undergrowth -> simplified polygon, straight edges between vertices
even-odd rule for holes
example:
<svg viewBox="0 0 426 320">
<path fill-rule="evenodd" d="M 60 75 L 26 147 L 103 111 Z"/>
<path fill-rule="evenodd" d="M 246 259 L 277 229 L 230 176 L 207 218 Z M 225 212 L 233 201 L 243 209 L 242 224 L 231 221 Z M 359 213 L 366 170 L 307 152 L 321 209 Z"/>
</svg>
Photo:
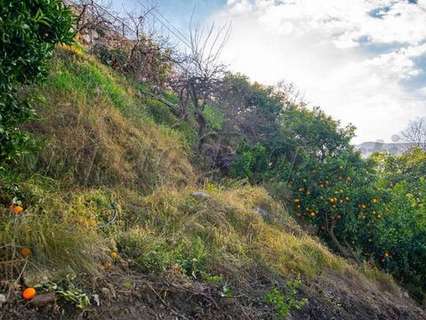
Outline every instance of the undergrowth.
<svg viewBox="0 0 426 320">
<path fill-rule="evenodd" d="M 202 186 L 196 184 L 196 174 L 190 162 L 188 143 L 190 131 L 171 129 L 173 118 L 160 118 L 161 104 L 138 96 L 136 87 L 100 64 L 77 47 L 58 49 L 48 81 L 29 92 L 37 105 L 38 118 L 25 126 L 40 146 L 40 150 L 14 166 L 0 171 L 0 233 L 1 261 L 18 260 L 16 268 L 7 274 L 14 278 L 24 263 L 29 278 L 39 279 L 42 274 L 51 276 L 67 273 L 99 273 L 106 266 L 117 260 L 129 261 L 132 268 L 141 272 L 159 274 L 172 268 L 192 279 L 220 286 L 224 297 L 233 296 L 233 288 L 248 282 L 250 270 L 258 269 L 272 277 L 288 279 L 300 274 L 303 279 L 312 279 L 328 269 L 342 274 L 354 268 L 344 260 L 334 255 L 315 239 L 303 232 L 278 202 L 273 200 L 265 189 L 232 182 L 228 186 L 209 183 Z M 285 316 L 288 304 L 277 290 L 271 289 L 268 300 Z M 364 272 L 370 280 L 392 281 L 366 267 Z M 9 205 L 14 201 L 21 201 L 24 210 L 19 216 L 10 212 Z M 74 290 L 71 298 L 77 304 L 84 303 L 84 296 Z M 31 249 L 31 255 L 24 258 L 19 256 L 19 247 Z M 168 100 L 173 101 L 175 97 L 165 94 Z M 195 192 L 205 192 L 202 198 Z M 292 294 L 296 294 L 297 288 L 293 287 Z"/>
<path fill-rule="evenodd" d="M 185 185 L 191 182 L 193 178 L 192 168 L 187 157 L 188 151 L 178 132 L 156 125 L 145 113 L 145 106 L 136 99 L 135 89 L 122 78 L 114 74 L 88 56 L 77 50 L 63 48 L 59 50 L 53 64 L 52 71 L 44 85 L 33 90 L 34 100 L 38 101 L 38 119 L 26 127 L 41 144 L 41 151 L 37 156 L 28 157 L 25 170 L 38 172 L 56 179 L 81 186 L 124 185 L 137 188 L 146 194 L 162 184 Z"/>
</svg>

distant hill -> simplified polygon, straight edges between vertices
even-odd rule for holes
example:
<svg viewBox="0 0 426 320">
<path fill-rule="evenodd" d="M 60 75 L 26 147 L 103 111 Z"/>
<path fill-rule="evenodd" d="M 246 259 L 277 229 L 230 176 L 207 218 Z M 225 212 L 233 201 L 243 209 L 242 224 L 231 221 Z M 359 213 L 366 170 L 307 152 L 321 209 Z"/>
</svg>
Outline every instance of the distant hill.
<svg viewBox="0 0 426 320">
<path fill-rule="evenodd" d="M 356 150 L 357 148 L 365 158 L 369 156 L 375 152 L 385 152 L 389 153 L 393 155 L 399 155 L 414 147 L 414 143 L 393 143 L 373 142 L 365 142 L 356 146 Z"/>
</svg>

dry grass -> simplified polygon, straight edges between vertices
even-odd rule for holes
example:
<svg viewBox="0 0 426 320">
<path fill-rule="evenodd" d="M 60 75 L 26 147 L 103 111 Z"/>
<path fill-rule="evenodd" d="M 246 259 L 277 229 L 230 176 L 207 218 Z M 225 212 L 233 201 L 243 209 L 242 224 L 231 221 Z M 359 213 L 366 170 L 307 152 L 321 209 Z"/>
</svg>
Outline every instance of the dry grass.
<svg viewBox="0 0 426 320">
<path fill-rule="evenodd" d="M 163 243 L 168 243 L 172 246 L 184 242 L 190 242 L 200 238 L 208 253 L 209 271 L 214 273 L 223 269 L 236 270 L 245 265 L 257 265 L 262 266 L 285 277 L 296 274 L 300 274 L 311 277 L 328 268 L 342 270 L 347 266 L 342 259 L 336 257 L 316 241 L 304 234 L 287 215 L 278 203 L 274 202 L 264 189 L 255 187 L 245 187 L 237 189 L 219 190 L 210 193 L 210 198 L 203 200 L 198 200 L 192 196 L 193 188 L 178 191 L 174 189 L 164 188 L 143 199 L 138 218 L 134 224 L 140 234 L 142 225 L 144 232 L 155 235 L 154 239 L 168 239 Z M 262 207 L 271 217 L 265 219 L 255 210 Z"/>
<path fill-rule="evenodd" d="M 272 277 L 276 275 L 285 279 L 299 274 L 309 279 L 328 269 L 343 274 L 348 270 L 357 273 L 344 260 L 332 254 L 316 240 L 306 235 L 288 215 L 284 208 L 270 197 L 263 188 L 244 186 L 226 188 L 211 184 L 196 188 L 194 173 L 188 158 L 187 149 L 178 133 L 158 126 L 145 115 L 144 106 L 136 96 L 134 87 L 76 48 L 59 50 L 46 85 L 36 88 L 33 93 L 40 116 L 26 127 L 43 144 L 40 153 L 26 162 L 26 172 L 49 177 L 48 183 L 28 180 L 19 183 L 31 196 L 22 196 L 26 209 L 25 214 L 18 218 L 11 217 L 6 208 L 0 209 L 0 246 L 11 243 L 14 247 L 27 246 L 34 250 L 30 260 L 35 270 L 67 270 L 95 272 L 117 242 L 121 254 L 130 258 L 145 272 L 155 272 L 178 266 L 190 276 L 220 275 L 237 282 L 248 281 L 249 274 L 243 270 L 258 269 Z M 210 194 L 206 199 L 196 198 L 191 194 L 200 189 Z M 374 282 L 382 276 L 367 270 L 365 274 Z M 0 200 L 6 203 L 12 200 L 0 190 Z"/>
<path fill-rule="evenodd" d="M 178 135 L 169 130 L 159 128 L 151 120 L 141 121 L 141 118 L 130 119 L 125 116 L 126 110 L 133 108 L 141 108 L 140 117 L 143 113 L 142 106 L 136 104 L 131 86 L 125 87 L 122 79 L 115 76 L 91 59 L 72 51 L 61 51 L 62 58 L 56 60 L 51 74 L 46 85 L 36 90 L 39 119 L 28 125 L 28 130 L 44 143 L 42 151 L 32 164 L 33 169 L 46 175 L 82 186 L 119 185 L 131 186 L 147 193 L 162 185 L 172 184 L 180 187 L 191 182 L 193 178 L 192 168 L 187 160 L 186 151 Z"/>
<path fill-rule="evenodd" d="M 20 192 L 26 196 L 20 198 L 25 211 L 18 216 L 13 214 L 6 208 L 0 208 L 0 233 L 1 261 L 6 262 L 10 260 L 23 258 L 19 252 L 20 248 L 29 248 L 31 252 L 26 267 L 26 273 L 38 274 L 46 272 L 81 272 L 98 273 L 97 265 L 105 256 L 105 247 L 103 238 L 92 225 L 90 207 L 79 206 L 78 195 L 69 198 L 34 180 L 20 182 Z"/>
</svg>

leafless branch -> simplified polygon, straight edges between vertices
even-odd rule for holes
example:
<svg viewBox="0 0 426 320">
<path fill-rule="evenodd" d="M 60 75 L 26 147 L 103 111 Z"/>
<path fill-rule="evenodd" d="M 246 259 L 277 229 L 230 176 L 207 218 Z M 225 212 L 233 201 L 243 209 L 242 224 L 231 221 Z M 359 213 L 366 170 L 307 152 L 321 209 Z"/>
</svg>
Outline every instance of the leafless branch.
<svg viewBox="0 0 426 320">
<path fill-rule="evenodd" d="M 406 142 L 410 143 L 425 150 L 426 150 L 426 117 L 421 117 L 423 118 L 417 118 L 416 120 L 410 121 L 410 122 L 407 128 L 401 133 L 402 139 Z"/>
</svg>

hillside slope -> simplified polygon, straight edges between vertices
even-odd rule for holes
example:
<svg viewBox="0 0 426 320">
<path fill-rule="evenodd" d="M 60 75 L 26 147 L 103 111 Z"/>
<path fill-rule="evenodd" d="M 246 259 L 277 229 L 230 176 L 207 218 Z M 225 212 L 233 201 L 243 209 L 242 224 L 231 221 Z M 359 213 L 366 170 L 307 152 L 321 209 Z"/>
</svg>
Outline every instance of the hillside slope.
<svg viewBox="0 0 426 320">
<path fill-rule="evenodd" d="M 176 129 L 156 123 L 158 115 L 168 118 L 167 111 L 158 101 L 140 95 L 136 86 L 118 76 L 76 47 L 58 49 L 48 80 L 30 92 L 37 107 L 38 118 L 25 126 L 39 144 L 36 152 L 28 155 L 19 166 L 0 171 L 0 265 L 3 272 L 0 292 L 6 292 L 6 284 L 15 283 L 6 293 L 7 303 L 2 305 L 1 319 L 87 318 L 88 319 L 282 319 L 289 313 L 289 319 L 426 319 L 425 313 L 386 275 L 368 266 L 359 267 L 334 255 L 315 238 L 303 232 L 280 204 L 272 199 L 264 189 L 232 181 L 223 186 L 209 182 L 197 184 L 197 171 L 191 164 L 191 154 L 185 142 L 192 133 L 184 128 Z M 56 301 L 38 304 L 22 302 L 20 292 L 24 286 L 35 286 L 42 297 L 53 293 Z M 25 210 L 19 217 L 11 216 L 8 207 L 13 198 L 19 200 Z M 22 257 L 21 248 L 29 248 L 32 254 Z"/>
</svg>

